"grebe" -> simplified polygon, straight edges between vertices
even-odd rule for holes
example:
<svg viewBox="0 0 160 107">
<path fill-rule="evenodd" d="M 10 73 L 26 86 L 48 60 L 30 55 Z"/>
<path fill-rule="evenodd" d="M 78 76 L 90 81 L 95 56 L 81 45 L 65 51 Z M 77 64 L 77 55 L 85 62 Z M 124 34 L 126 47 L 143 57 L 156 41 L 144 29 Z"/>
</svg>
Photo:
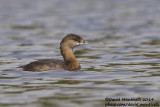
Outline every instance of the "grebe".
<svg viewBox="0 0 160 107">
<path fill-rule="evenodd" d="M 85 44 L 89 43 L 83 39 L 79 35 L 73 34 L 68 34 L 68 35 L 64 37 L 60 44 L 60 49 L 62 57 L 63 55 L 64 62 L 63 60 L 51 59 L 44 59 L 32 62 L 24 66 L 19 66 L 20 70 L 29 71 L 39 71 L 56 70 L 65 70 L 74 71 L 80 69 L 81 67 L 78 61 L 75 57 L 72 50 L 73 50 L 74 47 L 84 44 Z"/>
</svg>

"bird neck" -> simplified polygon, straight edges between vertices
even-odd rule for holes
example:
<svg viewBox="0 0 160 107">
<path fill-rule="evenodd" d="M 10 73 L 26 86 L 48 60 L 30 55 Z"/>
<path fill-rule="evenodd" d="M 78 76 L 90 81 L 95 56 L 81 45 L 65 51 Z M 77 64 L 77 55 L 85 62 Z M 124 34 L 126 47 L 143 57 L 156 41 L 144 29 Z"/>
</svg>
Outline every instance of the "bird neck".
<svg viewBox="0 0 160 107">
<path fill-rule="evenodd" d="M 79 68 L 80 66 L 80 65 L 76 58 L 75 57 L 71 48 L 65 44 L 61 43 L 60 49 L 61 51 L 61 53 L 64 59 L 65 65 L 68 67 L 73 68 L 76 67 L 74 68 Z"/>
</svg>

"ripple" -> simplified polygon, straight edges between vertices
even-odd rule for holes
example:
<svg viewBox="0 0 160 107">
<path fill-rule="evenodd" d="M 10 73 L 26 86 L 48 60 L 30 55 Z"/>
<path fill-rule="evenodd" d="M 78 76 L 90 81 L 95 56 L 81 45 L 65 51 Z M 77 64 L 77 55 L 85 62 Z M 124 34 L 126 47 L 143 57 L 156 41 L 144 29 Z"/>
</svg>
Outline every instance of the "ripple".
<svg viewBox="0 0 160 107">
<path fill-rule="evenodd" d="M 149 97 L 153 96 L 156 102 L 160 97 L 160 78 L 160 57 L 159 55 L 160 51 L 159 46 L 160 42 L 159 19 L 159 1 L 155 0 L 133 0 L 135 1 L 126 0 L 123 2 L 116 0 L 102 0 L 98 1 L 94 0 L 82 0 L 77 1 L 71 0 L 67 1 L 63 0 L 41 0 L 37 1 L 29 0 L 6 0 L 4 1 L 0 0 L 0 19 L 1 23 L 0 28 L 0 90 L 0 106 L 5 107 L 36 107 L 63 107 L 100 107 L 105 105 L 105 97 Z M 26 64 L 37 59 L 52 58 L 62 59 L 59 49 L 59 44 L 62 38 L 69 33 L 74 33 L 82 35 L 90 43 L 85 47 L 81 47 L 74 49 L 75 55 L 81 64 L 82 69 L 77 72 L 71 72 L 63 70 L 55 70 L 40 72 L 30 72 L 17 70 L 18 66 Z"/>
</svg>

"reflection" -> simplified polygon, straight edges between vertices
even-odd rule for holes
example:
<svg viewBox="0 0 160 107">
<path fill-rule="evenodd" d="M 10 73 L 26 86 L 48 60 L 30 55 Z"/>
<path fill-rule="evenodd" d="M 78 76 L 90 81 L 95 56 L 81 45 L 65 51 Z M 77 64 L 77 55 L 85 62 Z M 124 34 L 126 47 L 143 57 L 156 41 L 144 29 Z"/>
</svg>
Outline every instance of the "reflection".
<svg viewBox="0 0 160 107">
<path fill-rule="evenodd" d="M 73 84 L 77 84 L 84 83 L 86 81 L 82 81 L 70 80 L 60 80 L 54 84 L 68 84 L 72 85 Z"/>
<path fill-rule="evenodd" d="M 160 45 L 160 40 L 151 40 L 147 42 L 143 42 L 140 44 L 147 45 Z"/>
<path fill-rule="evenodd" d="M 44 26 L 40 25 L 41 26 L 37 25 L 11 25 L 12 30 L 13 29 L 26 30 L 33 30 L 39 28 L 44 28 Z"/>
</svg>

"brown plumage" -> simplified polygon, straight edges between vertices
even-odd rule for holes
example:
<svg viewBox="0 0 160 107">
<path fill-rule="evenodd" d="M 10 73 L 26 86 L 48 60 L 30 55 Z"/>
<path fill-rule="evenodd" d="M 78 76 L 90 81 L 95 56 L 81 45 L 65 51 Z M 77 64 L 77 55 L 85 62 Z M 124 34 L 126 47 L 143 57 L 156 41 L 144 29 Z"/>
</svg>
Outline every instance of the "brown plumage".
<svg viewBox="0 0 160 107">
<path fill-rule="evenodd" d="M 44 59 L 32 62 L 24 66 L 18 67 L 21 69 L 19 70 L 30 71 L 38 71 L 55 70 L 65 70 L 74 71 L 80 69 L 81 67 L 79 63 L 75 57 L 72 50 L 73 48 L 79 45 L 86 44 L 87 44 L 87 41 L 83 40 L 79 35 L 73 34 L 68 34 L 68 35 L 64 37 L 60 44 L 60 47 L 61 53 L 63 57 L 64 61 L 55 59 Z"/>
</svg>

